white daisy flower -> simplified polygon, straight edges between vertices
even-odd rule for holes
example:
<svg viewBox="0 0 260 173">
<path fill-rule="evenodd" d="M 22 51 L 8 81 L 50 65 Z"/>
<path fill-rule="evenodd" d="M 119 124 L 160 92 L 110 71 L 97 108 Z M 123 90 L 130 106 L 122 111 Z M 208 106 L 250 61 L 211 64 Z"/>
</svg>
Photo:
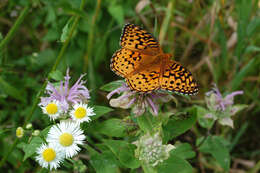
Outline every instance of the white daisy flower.
<svg viewBox="0 0 260 173">
<path fill-rule="evenodd" d="M 77 154 L 80 150 L 81 149 L 77 146 L 83 144 L 85 137 L 82 130 L 80 128 L 79 124 L 69 121 L 64 121 L 66 122 L 62 122 L 59 124 L 52 126 L 48 134 L 47 138 L 47 142 L 50 143 L 56 143 L 65 153 L 65 157 L 67 158 L 72 157 Z"/>
<path fill-rule="evenodd" d="M 70 115 L 73 120 L 78 123 L 81 123 L 85 121 L 87 122 L 91 121 L 90 116 L 96 115 L 95 114 L 93 108 L 89 107 L 87 106 L 89 105 L 82 103 L 78 103 L 80 104 L 75 104 L 73 105 L 73 109 L 74 110 L 70 111 Z"/>
<path fill-rule="evenodd" d="M 56 144 L 52 143 L 50 144 L 43 144 L 38 148 L 36 152 L 37 152 L 38 156 L 36 156 L 36 159 L 41 166 L 45 168 L 48 168 L 48 166 L 51 171 L 53 168 L 56 169 L 59 167 L 62 162 L 64 158 L 64 154 L 62 150 Z"/>
<path fill-rule="evenodd" d="M 41 106 L 42 109 L 44 114 L 47 114 L 50 118 L 51 119 L 53 120 L 58 118 L 62 113 L 64 111 L 62 111 L 60 102 L 56 100 L 53 100 L 51 101 L 44 106 Z"/>
</svg>

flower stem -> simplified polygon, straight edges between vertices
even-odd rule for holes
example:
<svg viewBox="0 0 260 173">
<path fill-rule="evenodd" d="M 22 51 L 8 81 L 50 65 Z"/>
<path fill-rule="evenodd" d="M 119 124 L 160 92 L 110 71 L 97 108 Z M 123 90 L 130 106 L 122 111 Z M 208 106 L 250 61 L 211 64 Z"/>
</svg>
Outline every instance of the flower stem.
<svg viewBox="0 0 260 173">
<path fill-rule="evenodd" d="M 56 70 L 56 69 L 68 46 L 74 32 L 78 23 L 80 16 L 76 16 L 73 22 L 71 29 L 69 33 L 69 35 L 67 39 L 64 43 L 60 51 L 52 68 L 50 73 Z M 48 75 L 47 79 L 42 86 L 38 94 L 37 95 L 36 99 L 34 100 L 32 108 L 30 113 L 26 118 L 24 125 L 24 127 L 31 118 L 36 108 L 39 101 L 40 97 L 43 93 L 45 88 L 46 88 L 48 81 L 50 78 L 50 76 Z M 81 1 L 80 10 L 84 9 L 83 8 L 85 3 L 85 0 L 83 0 Z"/>
<path fill-rule="evenodd" d="M 137 121 L 138 125 L 145 133 L 149 132 L 152 133 L 153 131 L 153 124 L 151 119 L 151 115 L 148 113 L 146 113 L 142 115 L 138 117 L 137 116 Z"/>
<path fill-rule="evenodd" d="M 59 53 L 53 66 L 51 70 L 51 72 L 56 70 L 57 67 L 66 50 L 74 32 L 78 23 L 80 16 L 76 16 L 74 20 L 71 28 L 69 34 L 68 38 L 63 45 Z M 37 105 L 41 95 L 43 94 L 45 88 L 46 88 L 48 81 L 50 78 L 49 74 L 47 79 L 42 86 L 40 90 L 36 96 L 36 97 L 34 100 L 31 111 L 30 112 L 27 116 L 24 123 L 23 128 L 26 126 L 27 122 L 29 122 L 33 114 L 37 107 Z M 6 160 L 9 155 L 10 155 L 17 144 L 18 143 L 18 139 L 16 138 L 15 142 L 12 145 L 10 149 L 2 159 L 0 162 L 0 167 L 2 167 Z M 80 10 L 84 10 L 83 9 L 85 3 L 85 0 L 83 0 L 81 1 Z"/>
<path fill-rule="evenodd" d="M 84 57 L 84 63 L 83 70 L 84 72 L 88 71 L 89 77 L 90 90 L 91 88 L 92 90 L 96 88 L 96 80 L 94 74 L 94 67 L 92 55 L 92 48 L 94 43 L 93 42 L 94 40 L 95 26 L 98 14 L 100 10 L 101 4 L 101 0 L 97 0 L 96 2 L 97 2 L 94 15 L 93 15 L 91 23 L 87 45 L 87 51 Z"/>
<path fill-rule="evenodd" d="M 28 13 L 30 8 L 30 3 L 28 3 L 23 10 L 17 19 L 12 27 L 9 31 L 6 36 L 0 43 L 0 53 L 2 50 L 13 37 L 21 24 L 23 21 L 25 17 Z M 17 144 L 18 142 L 18 138 L 16 138 L 14 142 L 10 148 L 10 149 L 4 156 L 1 160 L 0 163 L 0 167 L 2 167 L 10 153 L 11 153 Z"/>
<path fill-rule="evenodd" d="M 6 36 L 0 43 L 0 53 L 2 50 L 13 37 L 15 34 L 17 30 L 23 21 L 25 17 L 28 13 L 30 8 L 30 3 L 28 3 L 23 10 L 17 19 L 12 27 L 9 31 Z"/>
<path fill-rule="evenodd" d="M 149 165 L 143 162 L 142 163 L 142 168 L 144 172 L 145 173 L 156 173 L 158 172 Z"/>
<path fill-rule="evenodd" d="M 173 9 L 174 5 L 174 1 L 173 0 L 169 2 L 166 10 L 166 16 L 163 21 L 161 28 L 161 29 L 159 36 L 160 44 L 161 46 L 163 42 L 167 33 L 168 28 L 170 24 L 171 18 L 173 16 L 174 8 Z"/>
<path fill-rule="evenodd" d="M 100 154 L 102 154 L 102 151 L 98 148 L 94 146 L 94 145 L 87 141 L 84 142 L 88 145 L 90 145 L 88 146 L 92 148 Z"/>
<path fill-rule="evenodd" d="M 11 153 L 17 144 L 18 142 L 18 138 L 16 138 L 14 143 L 12 145 L 10 149 L 4 156 L 1 160 L 0 163 L 0 169 L 2 167 L 10 153 Z"/>
</svg>

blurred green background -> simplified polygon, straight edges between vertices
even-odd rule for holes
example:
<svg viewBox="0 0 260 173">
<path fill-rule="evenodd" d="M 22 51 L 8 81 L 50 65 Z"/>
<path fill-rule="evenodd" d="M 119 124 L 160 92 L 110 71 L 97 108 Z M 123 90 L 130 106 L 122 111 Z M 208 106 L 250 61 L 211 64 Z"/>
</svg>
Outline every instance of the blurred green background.
<svg viewBox="0 0 260 173">
<path fill-rule="evenodd" d="M 236 97 L 236 102 L 249 105 L 247 109 L 235 117 L 235 126 L 234 130 L 217 126 L 213 133 L 221 135 L 227 138 L 235 138 L 232 153 L 232 161 L 231 170 L 249 170 L 260 158 L 260 84 L 260 2 L 256 0 L 153 0 L 131 0 L 127 1 L 121 0 L 86 0 L 82 10 L 80 10 L 81 0 L 11 0 L 0 0 L 0 117 L 1 131 L 0 156 L 2 156 L 15 138 L 14 132 L 17 126 L 22 126 L 26 117 L 30 112 L 35 98 L 52 68 L 67 38 L 75 18 L 78 18 L 78 23 L 67 47 L 56 69 L 64 73 L 69 66 L 71 77 L 75 81 L 80 74 L 87 73 L 87 85 L 91 92 L 93 104 L 108 105 L 106 93 L 98 89 L 103 85 L 119 78 L 109 69 L 110 59 L 115 51 L 120 48 L 119 43 L 122 27 L 127 23 L 133 23 L 141 26 L 153 34 L 160 42 L 165 52 L 173 54 L 176 61 L 180 61 L 184 66 L 191 70 L 199 84 L 199 94 L 191 99 L 193 104 L 203 104 L 204 95 L 212 86 L 213 82 L 217 84 L 223 94 L 236 90 L 243 90 L 244 94 Z M 47 118 L 42 118 L 40 108 L 35 109 L 31 121 L 36 128 L 43 129 L 48 122 Z M 9 42 L 3 44 L 4 39 L 20 14 L 24 14 L 21 19 Z M 18 150 L 14 150 L 11 162 L 13 167 L 20 167 L 14 160 L 21 158 L 23 153 Z M 200 171 L 199 164 L 197 160 L 194 165 Z"/>
</svg>

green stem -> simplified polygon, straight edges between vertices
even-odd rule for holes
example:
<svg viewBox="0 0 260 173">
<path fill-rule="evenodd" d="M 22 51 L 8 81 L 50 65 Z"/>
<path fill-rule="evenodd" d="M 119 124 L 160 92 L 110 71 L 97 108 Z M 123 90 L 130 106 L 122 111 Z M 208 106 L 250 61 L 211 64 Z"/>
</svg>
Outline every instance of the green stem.
<svg viewBox="0 0 260 173">
<path fill-rule="evenodd" d="M 100 154 L 102 154 L 102 151 L 98 148 L 92 144 L 90 142 L 86 141 L 86 144 L 90 147 L 94 149 L 94 150 Z"/>
<path fill-rule="evenodd" d="M 76 17 L 73 22 L 71 29 L 69 33 L 69 35 L 67 39 L 64 43 L 60 51 L 52 68 L 50 73 L 54 71 L 55 71 L 63 56 L 68 46 L 74 32 L 78 23 L 80 16 L 76 16 Z M 44 90 L 45 89 L 50 78 L 49 74 L 47 78 L 47 79 L 44 83 L 39 92 L 37 95 L 36 99 L 34 101 L 32 109 L 30 113 L 26 118 L 23 128 L 31 118 L 36 108 L 41 95 L 43 94 Z M 80 10 L 82 10 L 84 3 L 81 3 L 82 7 L 80 7 Z M 82 2 L 85 2 L 85 0 L 82 0 Z"/>
<path fill-rule="evenodd" d="M 12 145 L 10 149 L 4 156 L 0 162 L 0 169 L 2 167 L 10 153 L 11 153 L 17 144 L 18 142 L 18 138 L 16 138 L 14 143 Z"/>
<path fill-rule="evenodd" d="M 141 165 L 144 172 L 145 173 L 157 173 L 157 171 L 152 167 L 146 163 L 145 164 L 143 161 Z"/>
<path fill-rule="evenodd" d="M 160 33 L 159 38 L 160 44 L 161 46 L 165 38 L 168 28 L 170 24 L 170 23 L 173 13 L 174 0 L 173 0 L 169 2 L 166 10 L 166 15 L 164 19 L 162 24 Z"/>
<path fill-rule="evenodd" d="M 151 128 L 152 131 L 153 128 L 153 124 L 151 119 L 151 115 L 149 114 L 148 114 L 144 115 L 144 116 L 148 123 Z"/>
<path fill-rule="evenodd" d="M 151 115 L 149 113 L 145 113 L 142 115 L 137 117 L 137 122 L 139 127 L 146 133 L 154 134 L 153 133 L 153 124 L 151 119 Z"/>
<path fill-rule="evenodd" d="M 63 45 L 59 53 L 53 66 L 51 70 L 51 72 L 56 70 L 57 67 L 66 50 L 74 32 L 78 23 L 80 16 L 76 16 L 72 25 L 68 38 Z M 33 114 L 37 107 L 38 102 L 46 87 L 49 79 L 51 79 L 50 78 L 49 74 L 47 79 L 42 86 L 35 99 L 33 103 L 32 108 L 30 112 L 26 118 L 24 123 L 23 127 L 23 129 L 26 125 L 30 120 Z M 10 155 L 17 144 L 18 143 L 18 139 L 16 138 L 15 142 L 12 145 L 12 146 L 5 156 L 4 156 L 0 162 L 0 167 L 2 167 L 6 160 L 9 155 Z M 83 0 L 81 1 L 80 10 L 84 10 L 83 9 L 85 3 L 85 0 Z"/>
<path fill-rule="evenodd" d="M 4 48 L 7 43 L 10 42 L 11 38 L 12 39 L 16 32 L 19 27 L 23 21 L 25 17 L 28 13 L 30 8 L 30 4 L 29 2 L 27 6 L 25 6 L 25 7 L 17 19 L 12 27 L 9 31 L 5 38 L 0 42 L 0 51 Z"/>
<path fill-rule="evenodd" d="M 96 86 L 94 72 L 92 53 L 93 42 L 94 38 L 95 28 L 96 21 L 100 8 L 101 4 L 101 0 L 97 0 L 96 9 L 95 7 L 95 12 L 92 18 L 88 40 L 87 45 L 87 51 L 85 56 L 84 57 L 84 65 L 83 70 L 85 73 L 88 69 L 89 79 L 90 89 L 92 90 L 96 88 Z"/>
</svg>

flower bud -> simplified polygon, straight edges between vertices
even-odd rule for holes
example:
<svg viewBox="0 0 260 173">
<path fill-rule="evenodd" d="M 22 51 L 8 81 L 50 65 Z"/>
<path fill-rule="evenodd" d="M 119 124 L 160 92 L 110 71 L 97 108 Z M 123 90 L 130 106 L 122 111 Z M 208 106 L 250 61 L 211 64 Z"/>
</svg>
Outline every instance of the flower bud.
<svg viewBox="0 0 260 173">
<path fill-rule="evenodd" d="M 31 129 L 32 128 L 32 124 L 30 123 L 29 122 L 26 126 L 26 129 Z"/>
<path fill-rule="evenodd" d="M 32 134 L 34 136 L 38 136 L 40 133 L 40 131 L 38 130 L 34 130 Z"/>
<path fill-rule="evenodd" d="M 24 134 L 24 129 L 22 127 L 18 127 L 16 130 L 16 135 L 18 138 L 22 138 Z"/>
</svg>

